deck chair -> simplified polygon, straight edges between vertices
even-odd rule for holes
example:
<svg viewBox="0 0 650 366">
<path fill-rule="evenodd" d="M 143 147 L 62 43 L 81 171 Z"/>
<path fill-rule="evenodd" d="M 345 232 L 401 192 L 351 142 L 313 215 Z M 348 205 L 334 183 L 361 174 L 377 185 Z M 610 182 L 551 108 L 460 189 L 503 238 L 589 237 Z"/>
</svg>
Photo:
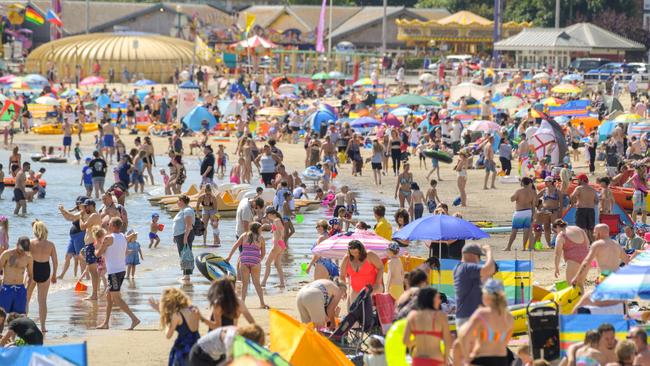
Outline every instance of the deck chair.
<svg viewBox="0 0 650 366">
<path fill-rule="evenodd" d="M 614 236 L 618 235 L 621 231 L 621 227 L 622 223 L 619 214 L 599 214 L 599 223 L 608 225 L 609 229 L 610 236 Z"/>
<path fill-rule="evenodd" d="M 388 330 L 392 324 L 394 319 L 395 307 L 395 301 L 390 294 L 379 293 L 372 295 L 372 300 L 376 309 L 377 313 L 377 317 L 383 334 L 385 335 Z"/>
</svg>

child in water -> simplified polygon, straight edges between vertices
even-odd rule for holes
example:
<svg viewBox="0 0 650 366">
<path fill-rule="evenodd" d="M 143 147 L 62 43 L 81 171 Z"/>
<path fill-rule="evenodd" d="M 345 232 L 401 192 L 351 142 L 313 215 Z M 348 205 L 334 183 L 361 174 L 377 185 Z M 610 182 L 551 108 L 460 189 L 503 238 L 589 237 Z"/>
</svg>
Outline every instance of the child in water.
<svg viewBox="0 0 650 366">
<path fill-rule="evenodd" d="M 430 182 L 430 188 L 427 190 L 426 197 L 425 196 L 427 206 L 429 213 L 433 213 L 437 206 L 437 202 L 441 202 L 437 194 L 437 188 L 436 190 L 437 184 L 438 182 L 434 179 L 433 178 Z"/>
<path fill-rule="evenodd" d="M 80 185 L 83 184 L 85 188 L 87 197 L 92 197 L 93 186 L 92 177 L 92 169 L 89 165 L 90 161 L 91 163 L 91 158 L 86 158 L 86 164 L 82 169 L 82 176 Z"/>
<path fill-rule="evenodd" d="M 282 218 L 284 223 L 285 229 L 285 241 L 288 247 L 288 241 L 291 236 L 295 233 L 295 229 L 292 223 L 291 218 L 294 214 L 294 209 L 295 209 L 292 192 L 286 191 L 284 194 L 284 202 L 282 206 Z"/>
<path fill-rule="evenodd" d="M 77 164 L 80 164 L 81 160 L 81 153 L 80 144 L 76 142 L 74 150 L 74 154 L 76 161 Z"/>
<path fill-rule="evenodd" d="M 169 181 L 170 179 L 166 172 L 167 171 L 163 168 L 164 169 L 160 169 L 160 174 L 162 178 L 164 187 L 165 195 L 171 195 L 172 193 L 171 188 L 169 184 Z"/>
<path fill-rule="evenodd" d="M 158 223 L 159 219 L 159 214 L 157 213 L 153 213 L 151 217 L 150 229 L 149 236 L 150 241 L 149 246 L 149 248 L 157 248 L 160 242 L 160 239 L 157 233 L 161 228 L 160 224 Z"/>
<path fill-rule="evenodd" d="M 140 264 L 140 260 L 144 260 L 142 251 L 140 245 L 137 241 L 137 233 L 132 232 L 129 234 L 127 234 L 127 241 L 128 239 L 127 247 L 126 262 L 127 266 L 127 270 L 126 277 L 132 279 L 134 278 L 136 266 Z"/>
</svg>

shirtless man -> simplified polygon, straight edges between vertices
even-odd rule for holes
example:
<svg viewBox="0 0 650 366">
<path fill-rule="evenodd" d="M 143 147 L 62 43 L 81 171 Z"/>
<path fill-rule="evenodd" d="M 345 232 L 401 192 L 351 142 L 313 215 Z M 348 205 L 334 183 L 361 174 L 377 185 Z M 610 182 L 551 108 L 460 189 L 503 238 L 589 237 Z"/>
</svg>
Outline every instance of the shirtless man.
<svg viewBox="0 0 650 366">
<path fill-rule="evenodd" d="M 604 359 L 602 365 L 613 363 L 618 364 L 618 358 L 615 351 L 617 343 L 615 336 L 615 329 L 610 323 L 604 323 L 599 326 L 597 330 L 600 337 L 598 348 Z"/>
<path fill-rule="evenodd" d="M 99 211 L 101 218 L 102 226 L 108 231 L 109 221 L 114 217 L 119 217 L 124 226 L 122 230 L 125 233 L 128 226 L 128 217 L 126 209 L 121 205 L 115 203 L 113 196 L 110 192 L 106 192 L 102 197 L 102 201 L 104 205 Z"/>
<path fill-rule="evenodd" d="M 581 264 L 575 276 L 571 281 L 572 285 L 583 286 L 588 274 L 592 262 L 595 260 L 600 271 L 600 275 L 595 283 L 600 283 L 608 276 L 619 268 L 621 263 L 629 263 L 629 258 L 622 247 L 615 241 L 610 238 L 609 231 L 609 227 L 605 224 L 597 224 L 593 231 L 595 239 L 591 246 L 587 255 Z M 575 306 L 576 310 L 580 307 L 588 305 L 597 306 L 612 306 L 620 303 L 620 301 L 603 301 L 597 302 L 591 300 L 592 291 L 587 291 Z"/>
<path fill-rule="evenodd" d="M 492 172 L 491 189 L 496 189 L 495 185 L 496 173 L 496 164 L 494 160 L 494 150 L 493 145 L 494 137 L 490 134 L 483 144 L 484 161 L 485 175 L 484 181 L 484 185 L 483 189 L 486 190 L 488 189 L 487 184 L 489 177 Z"/>
<path fill-rule="evenodd" d="M 517 153 L 519 161 L 520 171 L 520 177 L 524 177 L 528 176 L 528 169 L 529 157 L 530 147 L 527 141 L 527 138 L 525 134 L 521 134 L 521 141 L 518 146 Z"/>
<path fill-rule="evenodd" d="M 532 240 L 531 231 L 532 218 L 534 214 L 534 210 L 536 198 L 536 193 L 534 188 L 532 179 L 528 177 L 524 177 L 521 181 L 522 188 L 518 189 L 511 197 L 511 202 L 515 202 L 515 211 L 513 214 L 512 225 L 512 229 L 508 244 L 504 251 L 509 251 L 520 229 L 524 230 L 522 241 L 522 246 L 525 250 L 526 241 Z M 533 247 L 529 241 L 529 248 Z"/>
<path fill-rule="evenodd" d="M 575 343 L 570 346 L 567 352 L 567 357 L 563 358 L 559 365 L 562 366 L 575 366 L 577 361 L 584 363 L 587 361 L 594 361 L 590 364 L 605 365 L 604 355 L 599 351 L 600 335 L 596 330 L 588 330 L 585 335 L 584 343 Z"/>
<path fill-rule="evenodd" d="M 33 280 L 29 282 L 28 286 L 27 303 L 29 304 L 32 295 L 35 288 L 38 288 L 38 300 L 40 328 L 43 333 L 47 332 L 45 325 L 47 314 L 47 298 L 50 282 L 55 285 L 57 278 L 56 276 L 58 264 L 58 260 L 55 246 L 52 242 L 48 240 L 48 232 L 47 228 L 43 222 L 37 220 L 32 225 L 32 230 L 35 237 L 30 243 L 30 252 L 33 259 Z M 50 259 L 52 263 L 52 267 L 50 267 Z"/>
<path fill-rule="evenodd" d="M 30 163 L 25 161 L 22 165 L 22 169 L 19 169 L 16 173 L 15 179 L 14 194 L 14 199 L 16 203 L 14 215 L 19 215 L 20 210 L 22 209 L 22 216 L 26 216 L 27 212 L 27 207 L 26 176 L 27 172 L 29 172 L 30 168 Z"/>
<path fill-rule="evenodd" d="M 31 281 L 33 277 L 33 258 L 29 255 L 30 245 L 30 238 L 23 236 L 17 240 L 16 248 L 4 251 L 0 257 L 0 267 L 3 271 L 2 285 L 0 288 L 0 307 L 4 309 L 7 313 L 14 312 L 21 314 L 26 314 L 27 296 L 27 291 L 24 284 L 25 273 L 27 273 L 28 281 Z"/>
<path fill-rule="evenodd" d="M 647 334 L 645 330 L 639 327 L 633 327 L 629 332 L 627 338 L 631 340 L 635 343 L 636 349 L 636 355 L 634 359 L 634 365 L 641 366 L 650 366 L 650 350 L 648 346 L 647 339 Z"/>
<path fill-rule="evenodd" d="M 115 152 L 114 132 L 114 126 L 108 121 L 102 125 L 103 137 L 103 145 L 105 149 L 104 156 L 109 158 L 109 164 L 112 164 L 113 156 Z"/>
<path fill-rule="evenodd" d="M 577 226 L 583 229 L 587 234 L 590 240 L 590 242 L 594 240 L 592 233 L 595 223 L 595 209 L 598 204 L 598 195 L 596 190 L 588 184 L 589 180 L 586 174 L 582 173 L 577 176 L 579 184 L 571 195 L 571 202 L 576 208 L 575 221 Z"/>
<path fill-rule="evenodd" d="M 83 211 L 80 214 L 80 228 L 85 231 L 84 242 L 86 247 L 94 242 L 93 229 L 96 226 L 101 226 L 102 224 L 100 215 L 96 211 L 96 204 L 94 200 L 90 199 L 87 199 L 82 203 L 81 207 Z M 100 277 L 96 266 L 89 266 L 88 268 L 91 276 L 92 290 L 92 294 L 84 299 L 93 301 L 97 300 L 97 295 L 99 288 Z"/>
<path fill-rule="evenodd" d="M 321 147 L 321 151 L 322 161 L 329 161 L 333 163 L 336 161 L 336 146 L 331 142 L 331 138 L 329 135 L 325 136 L 324 141 Z"/>
<path fill-rule="evenodd" d="M 625 152 L 624 145 L 624 138 L 625 134 L 623 128 L 623 124 L 618 124 L 614 129 L 612 133 L 612 138 L 616 145 L 617 151 L 619 156 L 624 156 Z"/>
<path fill-rule="evenodd" d="M 70 156 L 72 141 L 72 126 L 70 122 L 66 119 L 63 123 L 62 127 L 63 131 L 63 156 Z"/>
</svg>

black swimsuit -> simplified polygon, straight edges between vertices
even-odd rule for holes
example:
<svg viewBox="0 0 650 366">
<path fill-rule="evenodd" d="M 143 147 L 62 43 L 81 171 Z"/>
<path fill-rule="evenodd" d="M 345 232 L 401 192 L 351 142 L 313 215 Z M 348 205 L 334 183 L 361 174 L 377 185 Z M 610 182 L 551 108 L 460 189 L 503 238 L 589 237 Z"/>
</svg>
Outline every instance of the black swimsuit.
<svg viewBox="0 0 650 366">
<path fill-rule="evenodd" d="M 43 262 L 33 261 L 33 278 L 36 283 L 42 283 L 48 281 L 50 278 L 51 272 L 49 260 L 47 262 Z"/>
</svg>

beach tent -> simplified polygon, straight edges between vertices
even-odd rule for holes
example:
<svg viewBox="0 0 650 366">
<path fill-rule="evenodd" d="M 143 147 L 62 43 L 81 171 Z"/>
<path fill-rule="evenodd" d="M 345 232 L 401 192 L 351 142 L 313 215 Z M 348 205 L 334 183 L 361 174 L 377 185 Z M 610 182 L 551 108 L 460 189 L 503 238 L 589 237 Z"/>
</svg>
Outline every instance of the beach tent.
<svg viewBox="0 0 650 366">
<path fill-rule="evenodd" d="M 199 131 L 203 128 L 202 121 L 205 120 L 208 122 L 208 131 L 214 128 L 216 124 L 216 119 L 208 109 L 202 106 L 198 106 L 193 109 L 186 115 L 183 117 L 183 121 L 191 130 L 195 131 Z"/>
<path fill-rule="evenodd" d="M 543 120 L 539 128 L 532 133 L 526 132 L 526 136 L 528 136 L 528 142 L 533 148 L 538 159 L 543 159 L 547 156 L 551 156 L 551 162 L 556 165 L 559 163 L 566 154 L 567 150 L 566 140 L 564 137 L 561 126 L 554 121 Z"/>
<path fill-rule="evenodd" d="M 88 365 L 86 342 L 79 344 L 68 344 L 52 346 L 24 346 L 9 348 L 0 348 L 0 365 L 67 365 L 84 366 Z"/>
<path fill-rule="evenodd" d="M 631 219 L 625 211 L 625 210 L 620 207 L 617 203 L 614 203 L 613 210 L 613 214 L 618 215 L 620 219 L 620 222 L 624 225 L 631 225 L 633 224 Z M 564 212 L 563 219 L 570 225 L 575 225 L 575 221 L 576 209 L 575 207 L 571 207 Z M 598 208 L 594 208 L 595 214 L 596 222 L 599 222 L 599 212 Z"/>
<path fill-rule="evenodd" d="M 305 119 L 304 124 L 311 127 L 313 131 L 321 131 L 321 126 L 325 126 L 329 120 L 336 121 L 336 116 L 330 111 L 326 109 L 319 109 L 311 114 Z"/>
<path fill-rule="evenodd" d="M 270 318 L 270 350 L 279 354 L 292 365 L 304 365 L 317 364 L 321 365 L 352 366 L 353 364 L 345 355 L 344 353 L 326 338 L 315 330 L 311 325 L 301 323 L 290 316 L 276 309 L 271 309 L 269 314 Z"/>
</svg>

